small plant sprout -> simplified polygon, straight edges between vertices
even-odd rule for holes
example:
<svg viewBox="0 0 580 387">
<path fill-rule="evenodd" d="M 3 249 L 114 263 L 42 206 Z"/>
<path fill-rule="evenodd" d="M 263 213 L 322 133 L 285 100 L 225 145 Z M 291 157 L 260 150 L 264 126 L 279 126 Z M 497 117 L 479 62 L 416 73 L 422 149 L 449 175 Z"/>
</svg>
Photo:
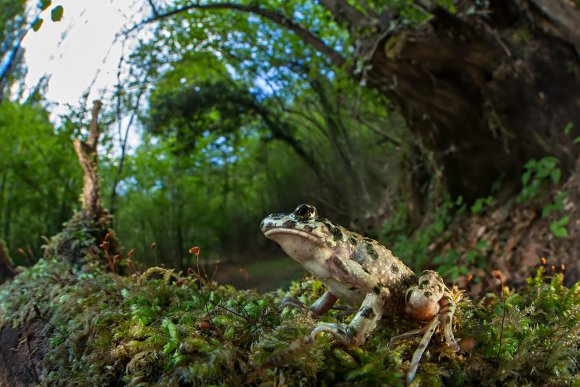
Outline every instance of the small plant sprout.
<svg viewBox="0 0 580 387">
<path fill-rule="evenodd" d="M 497 356 L 497 357 L 498 362 L 500 357 L 501 351 L 503 334 L 504 330 L 504 326 L 507 313 L 507 306 L 504 294 L 504 283 L 501 271 L 499 270 L 494 270 L 492 273 L 494 277 L 500 281 L 501 287 L 501 298 L 503 305 L 503 313 L 501 327 L 499 340 L 499 344 Z"/>
</svg>

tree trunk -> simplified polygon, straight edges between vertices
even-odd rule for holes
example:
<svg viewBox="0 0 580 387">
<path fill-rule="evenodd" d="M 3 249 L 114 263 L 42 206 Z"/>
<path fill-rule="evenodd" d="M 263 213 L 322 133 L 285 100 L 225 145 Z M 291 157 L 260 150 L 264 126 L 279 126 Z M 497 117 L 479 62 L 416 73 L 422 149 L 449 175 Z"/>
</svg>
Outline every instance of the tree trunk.
<svg viewBox="0 0 580 387">
<path fill-rule="evenodd" d="M 377 48 L 367 54 L 369 68 L 364 76 L 370 86 L 378 88 L 400 107 L 413 133 L 434 156 L 436 163 L 442 170 L 444 183 L 453 196 L 461 195 L 468 201 L 487 195 L 493 183 L 502 178 L 518 180 L 522 165 L 529 159 L 552 155 L 560 159 L 562 171 L 567 172 L 573 166 L 579 149 L 571 143 L 580 133 L 580 111 L 579 50 L 580 12 L 564 0 L 492 0 L 489 14 L 452 15 L 439 8 L 433 11 L 433 19 L 421 29 L 399 31 L 396 36 L 386 34 L 378 44 L 366 44 Z M 569 134 L 564 134 L 564 128 L 571 123 L 573 127 Z"/>
</svg>

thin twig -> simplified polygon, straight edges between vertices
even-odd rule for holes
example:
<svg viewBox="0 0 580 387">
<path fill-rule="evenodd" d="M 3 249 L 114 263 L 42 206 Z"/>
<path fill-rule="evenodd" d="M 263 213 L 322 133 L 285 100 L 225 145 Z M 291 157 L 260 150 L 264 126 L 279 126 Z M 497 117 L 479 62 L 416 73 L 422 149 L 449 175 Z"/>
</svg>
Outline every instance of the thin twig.
<svg viewBox="0 0 580 387">
<path fill-rule="evenodd" d="M 32 333 L 29 333 L 26 338 L 27 350 L 28 348 L 29 359 L 32 365 L 32 369 L 36 380 L 38 384 L 42 387 L 42 383 L 41 383 L 38 375 L 36 369 L 34 362 L 32 358 L 32 353 L 30 345 L 30 337 L 32 337 Z"/>
<path fill-rule="evenodd" d="M 240 314 L 235 311 L 225 307 L 215 302 L 210 300 L 211 303 L 216 306 L 233 314 L 244 319 L 245 320 L 251 323 L 257 323 L 257 321 L 249 316 L 245 316 Z"/>
</svg>

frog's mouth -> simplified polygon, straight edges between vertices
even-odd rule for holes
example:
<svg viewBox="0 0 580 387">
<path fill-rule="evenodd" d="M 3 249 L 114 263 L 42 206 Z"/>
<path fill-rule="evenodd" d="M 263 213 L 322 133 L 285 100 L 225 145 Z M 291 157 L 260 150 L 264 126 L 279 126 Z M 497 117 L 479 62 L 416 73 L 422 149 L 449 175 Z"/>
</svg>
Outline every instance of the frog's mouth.
<svg viewBox="0 0 580 387">
<path fill-rule="evenodd" d="M 308 240 L 318 246 L 322 246 L 322 242 L 320 238 L 315 236 L 308 232 L 296 229 L 284 228 L 277 228 L 275 227 L 264 231 L 264 236 L 280 244 L 284 241 L 288 239 Z"/>
<path fill-rule="evenodd" d="M 313 259 L 318 261 L 322 260 L 330 254 L 328 249 L 324 247 L 323 239 L 318 237 L 308 232 L 292 228 L 279 228 L 276 227 L 264 230 L 264 235 L 275 242 L 293 259 L 303 264 Z"/>
</svg>

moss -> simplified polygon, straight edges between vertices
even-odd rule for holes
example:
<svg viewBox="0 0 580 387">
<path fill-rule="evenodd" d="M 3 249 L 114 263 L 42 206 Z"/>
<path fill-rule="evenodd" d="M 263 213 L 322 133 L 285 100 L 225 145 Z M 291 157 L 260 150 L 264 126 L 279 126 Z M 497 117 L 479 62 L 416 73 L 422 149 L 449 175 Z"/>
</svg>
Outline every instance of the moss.
<svg viewBox="0 0 580 387">
<path fill-rule="evenodd" d="M 38 317 L 34 311 L 34 304 L 40 308 L 44 334 L 48 340 L 42 378 L 51 383 L 104 385 L 111 384 L 209 384 L 236 385 L 249 383 L 332 384 L 342 381 L 357 384 L 401 385 L 418 339 L 401 340 L 392 350 L 387 345 L 391 336 L 409 329 L 416 328 L 417 324 L 402 318 L 384 319 L 372 338 L 362 348 L 344 348 L 327 335 L 320 335 L 312 345 L 301 341 L 315 322 L 302 311 L 290 308 L 278 309 L 282 296 L 296 297 L 306 304 L 311 303 L 325 291 L 320 282 L 313 280 L 294 282 L 288 291 L 279 291 L 262 295 L 251 291 L 238 291 L 230 286 L 199 280 L 196 275 L 185 276 L 163 268 L 152 268 L 141 276 L 123 277 L 96 269 L 80 273 L 67 261 L 52 258 L 43 260 L 0 288 L 0 325 L 25 326 Z M 568 384 L 579 377 L 580 284 L 570 288 L 563 287 L 561 274 L 547 279 L 541 269 L 520 292 L 505 291 L 505 303 L 494 294 L 477 303 L 466 299 L 460 302 L 455 325 L 456 337 L 463 338 L 462 346 L 474 341 L 475 347 L 456 354 L 445 349 L 441 335 L 436 335 L 419 368 L 416 383 L 432 385 L 495 384 Z M 331 311 L 320 320 L 332 322 L 348 322 L 350 316 L 342 316 L 340 311 Z M 507 311 L 502 325 L 504 307 Z"/>
</svg>

